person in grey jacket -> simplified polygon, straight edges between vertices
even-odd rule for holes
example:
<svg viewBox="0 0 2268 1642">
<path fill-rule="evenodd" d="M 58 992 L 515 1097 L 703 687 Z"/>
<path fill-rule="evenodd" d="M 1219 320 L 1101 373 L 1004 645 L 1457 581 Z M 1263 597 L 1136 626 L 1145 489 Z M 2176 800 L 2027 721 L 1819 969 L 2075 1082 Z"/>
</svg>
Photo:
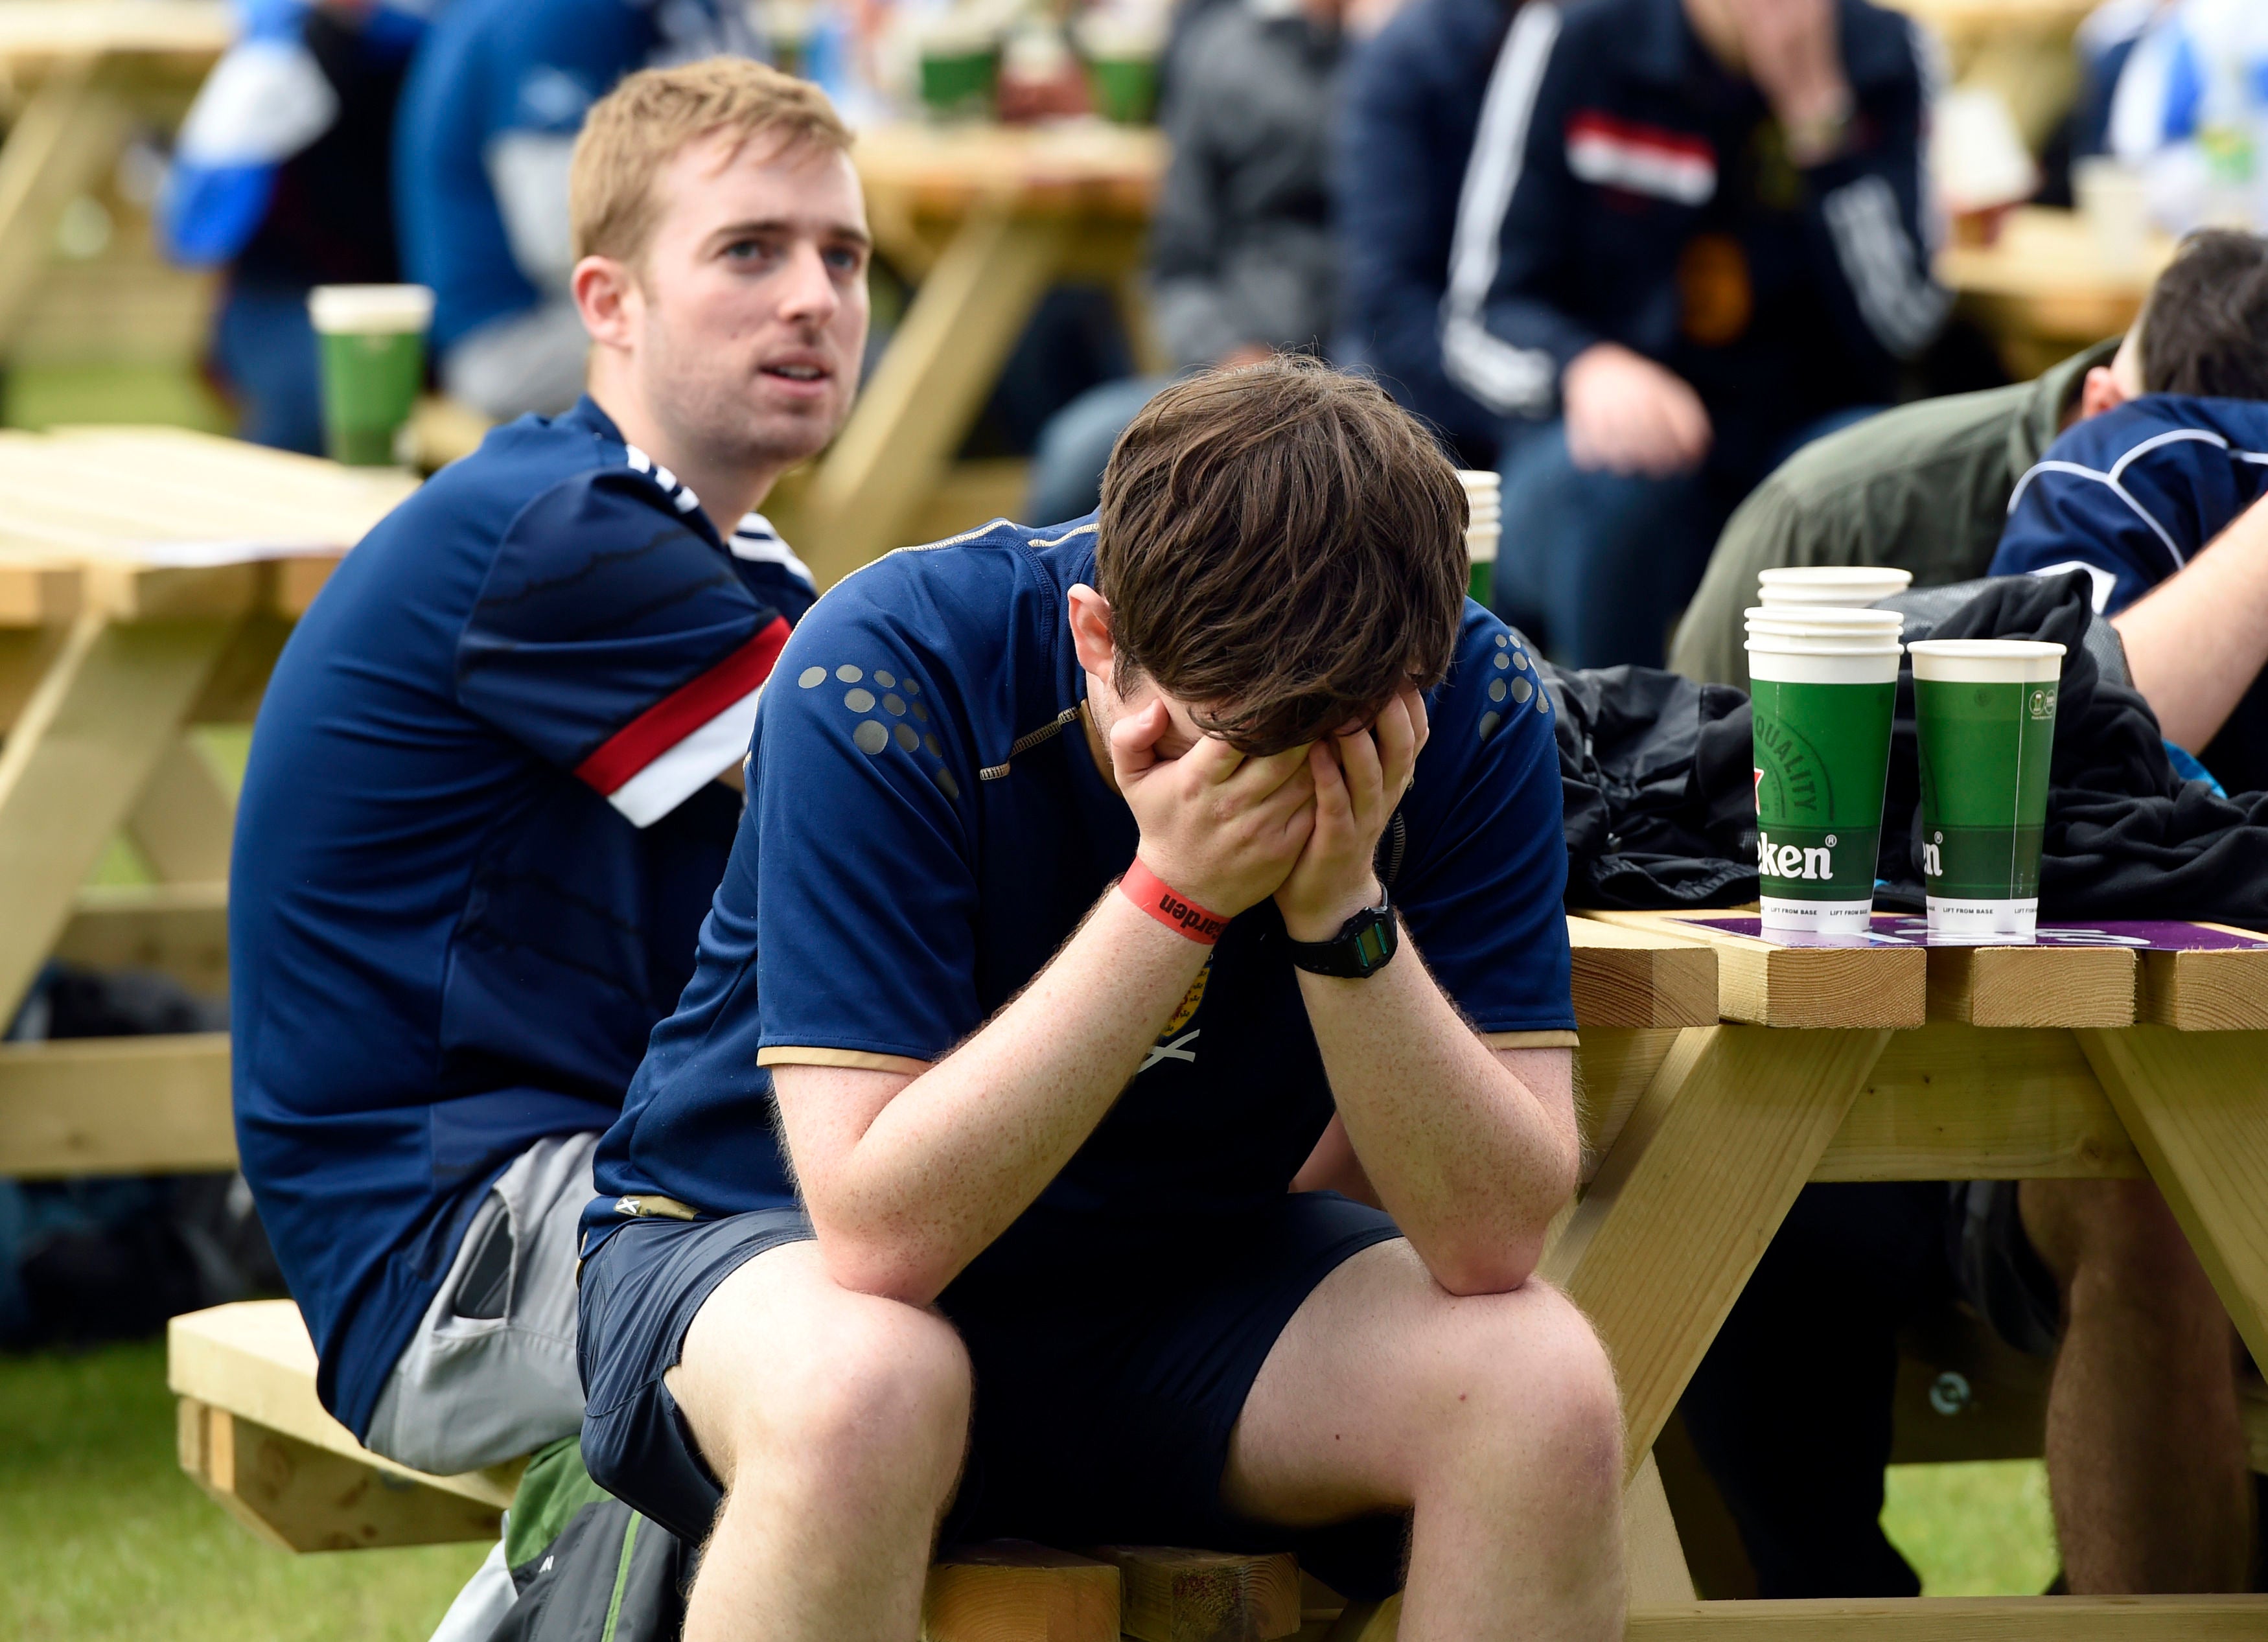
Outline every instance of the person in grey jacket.
<svg viewBox="0 0 2268 1642">
<path fill-rule="evenodd" d="M 1223 0 L 1196 19 L 1173 45 L 1162 122 L 1173 154 L 1158 203 L 1148 259 L 1152 320 L 1176 372 L 1254 362 L 1280 350 L 1321 353 L 1335 318 L 1335 254 L 1329 223 L 1327 158 L 1345 0 Z M 1094 388 L 1061 410 L 1041 433 L 1026 518 L 1035 523 L 1079 518 L 1098 505 L 1100 476 L 1120 431 L 1170 377 L 1136 376 Z"/>
</svg>

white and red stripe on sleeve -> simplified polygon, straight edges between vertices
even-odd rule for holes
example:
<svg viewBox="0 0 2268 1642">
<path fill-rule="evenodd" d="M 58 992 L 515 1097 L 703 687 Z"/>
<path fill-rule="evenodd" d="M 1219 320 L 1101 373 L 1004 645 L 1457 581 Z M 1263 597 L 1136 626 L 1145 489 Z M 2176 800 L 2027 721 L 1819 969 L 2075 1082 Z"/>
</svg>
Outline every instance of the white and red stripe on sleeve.
<svg viewBox="0 0 2268 1642">
<path fill-rule="evenodd" d="M 653 823 L 741 758 L 751 739 L 760 693 L 791 633 L 786 619 L 777 617 L 724 659 L 642 712 L 587 756 L 574 772 L 640 828 Z"/>
</svg>

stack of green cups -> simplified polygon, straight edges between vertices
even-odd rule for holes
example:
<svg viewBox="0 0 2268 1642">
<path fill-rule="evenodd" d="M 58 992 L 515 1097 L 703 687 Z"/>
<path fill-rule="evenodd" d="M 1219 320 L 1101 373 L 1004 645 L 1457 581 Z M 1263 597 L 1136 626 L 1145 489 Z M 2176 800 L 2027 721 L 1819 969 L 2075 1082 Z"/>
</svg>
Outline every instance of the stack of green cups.
<svg viewBox="0 0 2268 1642">
<path fill-rule="evenodd" d="M 1751 608 L 1746 614 L 1753 711 L 1754 766 L 1762 924 L 1774 933 L 1863 938 L 1868 934 L 1901 646 L 1902 615 L 1891 610 L 1784 607 Z"/>
<path fill-rule="evenodd" d="M 431 324 L 435 297 L 430 288 L 413 284 L 317 286 L 309 294 L 310 318 L 320 342 L 322 401 L 327 453 L 336 461 L 357 466 L 386 466 L 395 461 L 398 434 L 409 417 L 424 379 L 424 336 Z"/>
<path fill-rule="evenodd" d="M 1500 537 L 1500 478 L 1491 470 L 1458 470 L 1458 477 L 1465 491 L 1469 515 L 1466 535 L 1469 567 L 1469 591 L 1471 597 L 1485 604 L 1491 602 L 1493 588 L 1493 574 Z"/>
<path fill-rule="evenodd" d="M 2059 643 L 2023 640 L 1926 640 L 1912 644 L 1923 834 L 1923 865 L 1928 922 L 1932 933 L 1968 939 L 2026 941 L 2036 934 L 2041 855 L 2063 647 Z"/>
</svg>

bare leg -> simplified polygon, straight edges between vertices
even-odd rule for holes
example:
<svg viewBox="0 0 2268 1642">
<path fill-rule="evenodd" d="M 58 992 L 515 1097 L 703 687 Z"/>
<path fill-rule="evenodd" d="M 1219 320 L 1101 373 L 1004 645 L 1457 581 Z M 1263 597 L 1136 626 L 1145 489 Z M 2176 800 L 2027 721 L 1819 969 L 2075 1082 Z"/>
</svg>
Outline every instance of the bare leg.
<svg viewBox="0 0 2268 1642">
<path fill-rule="evenodd" d="M 1391 1507 L 1415 1509 L 1411 1557 L 1399 1634 L 1402 1642 L 1620 1638 L 1623 1622 L 1620 1412 L 1609 1365 L 1586 1320 L 1560 1293 L 1537 1280 L 1506 1294 L 1457 1298 L 1437 1287 L 1405 1242 L 1370 1248 L 1339 1267 L 1305 1302 L 1268 1358 L 1236 1428 L 1223 1493 L 1233 1508 L 1256 1518 L 1305 1527 Z"/>
<path fill-rule="evenodd" d="M 686 1642 L 915 1642 L 932 1543 L 965 1450 L 970 1401 L 969 1366 L 957 1334 L 939 1317 L 914 1307 L 839 1289 L 825 1275 L 814 1242 L 777 1248 L 742 1266 L 703 1304 L 667 1381 L 708 1462 L 728 1490 L 688 1601 Z"/>
<path fill-rule="evenodd" d="M 2065 1333 L 2051 1380 L 2045 1442 L 2053 1511 L 2071 1590 L 2086 1594 L 2242 1591 L 2250 1571 L 2251 1489 L 2235 1388 L 2234 1329 L 2163 1199 L 2148 1181 L 2025 1181 L 2019 1194 L 2025 1231 L 2064 1291 Z"/>
</svg>

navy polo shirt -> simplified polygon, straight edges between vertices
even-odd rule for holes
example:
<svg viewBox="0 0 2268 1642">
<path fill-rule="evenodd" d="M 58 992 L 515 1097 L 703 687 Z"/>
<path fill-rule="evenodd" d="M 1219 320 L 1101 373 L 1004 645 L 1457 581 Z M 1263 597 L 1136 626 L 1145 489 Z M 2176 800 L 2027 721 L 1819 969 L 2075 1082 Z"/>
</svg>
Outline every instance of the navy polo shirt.
<svg viewBox="0 0 2268 1642">
<path fill-rule="evenodd" d="M 999 522 L 963 538 L 885 557 L 828 593 L 791 639 L 761 710 L 749 765 L 749 802 L 702 938 L 698 968 L 675 1013 L 658 1027 L 618 1122 L 601 1144 L 585 1252 L 651 1193 L 715 1214 L 789 1205 L 796 1197 L 770 1109 L 768 1065 L 792 1063 L 897 1068 L 939 1059 L 977 1029 L 1042 967 L 1135 854 L 1132 814 L 1096 769 L 1080 721 L 1085 684 L 1067 630 L 1065 590 L 1095 579 L 1093 524 L 1049 537 Z M 1332 1098 L 1272 902 L 1236 917 L 1120 1100 L 1049 1189 L 977 1263 L 985 1270 L 1030 1273 L 1153 1232 L 1161 1215 L 1189 1221 L 1281 1195 L 1330 1120 Z M 1475 1027 L 1514 1042 L 1572 1043 L 1569 950 L 1561 909 L 1566 863 L 1552 712 L 1528 651 L 1490 613 L 1469 602 L 1452 671 L 1428 699 L 1432 729 L 1386 852 L 1391 889 L 1415 947 Z"/>
<path fill-rule="evenodd" d="M 740 800 L 714 778 L 745 751 L 759 690 L 812 592 L 801 569 L 757 515 L 722 542 L 683 485 L 631 447 L 587 398 L 565 416 L 515 421 L 415 493 L 348 555 L 284 648 L 259 716 L 239 808 L 230 895 L 234 1096 L 241 1162 L 285 1275 L 319 1348 L 321 1401 L 357 1434 L 454 1252 L 467 1215 L 509 1160 L 541 1138 L 608 1125 L 655 1021 L 666 1013 L 691 972 L 697 926 L 729 851 Z"/>
<path fill-rule="evenodd" d="M 1990 567 L 1992 574 L 2088 572 L 2096 611 L 2114 615 L 2187 564 L 2268 490 L 2268 401 L 2150 394 L 2074 425 L 2057 439 L 2012 492 L 2007 525 Z M 2205 767 L 2234 793 L 2268 789 L 2268 672 L 2256 677 L 2214 740 L 2195 751 Z"/>
</svg>

